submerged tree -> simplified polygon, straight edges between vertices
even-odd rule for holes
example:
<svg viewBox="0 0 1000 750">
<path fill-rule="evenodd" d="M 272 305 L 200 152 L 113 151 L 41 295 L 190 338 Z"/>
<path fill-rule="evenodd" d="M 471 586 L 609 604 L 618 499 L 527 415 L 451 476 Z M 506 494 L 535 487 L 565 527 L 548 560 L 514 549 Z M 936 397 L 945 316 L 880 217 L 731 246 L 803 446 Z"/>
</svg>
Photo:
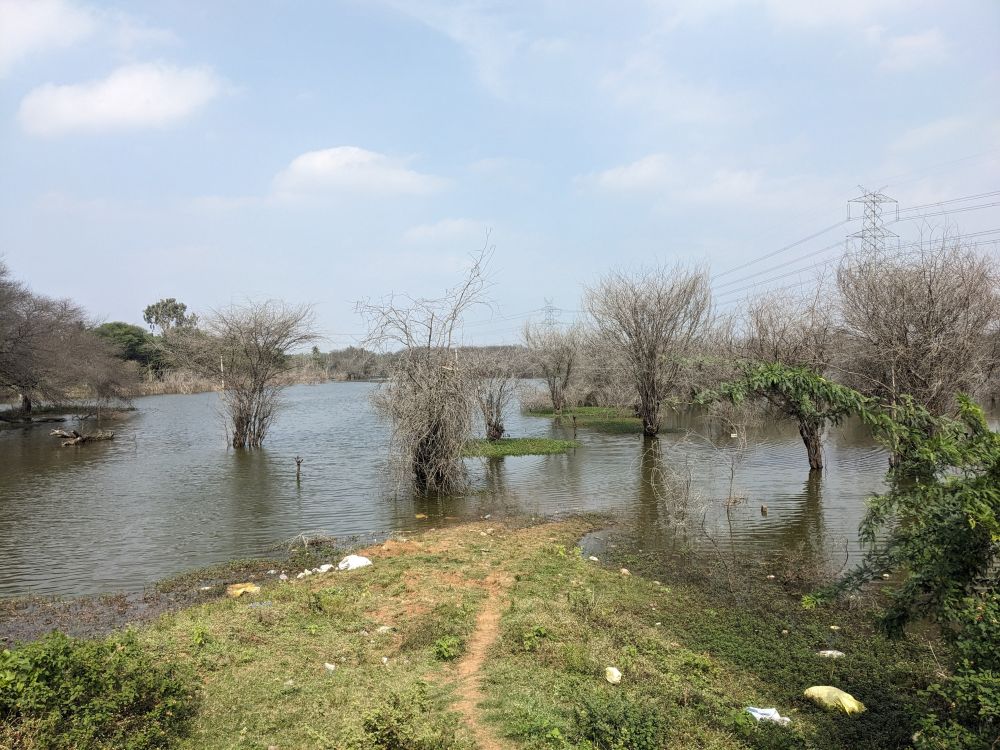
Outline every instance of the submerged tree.
<svg viewBox="0 0 1000 750">
<path fill-rule="evenodd" d="M 676 266 L 645 269 L 632 274 L 622 271 L 612 272 L 586 293 L 584 303 L 603 340 L 620 356 L 636 389 L 638 397 L 638 416 L 642 419 L 644 435 L 657 435 L 661 422 L 660 409 L 682 364 L 682 359 L 694 341 L 709 325 L 712 311 L 711 292 L 707 273 Z"/>
<path fill-rule="evenodd" d="M 855 253 L 845 258 L 838 271 L 837 282 L 840 294 L 845 354 L 842 368 L 845 380 L 865 393 L 894 404 L 906 393 L 933 413 L 943 414 L 955 411 L 954 392 L 974 393 L 985 384 L 997 365 L 996 335 L 1000 320 L 1000 277 L 991 258 L 974 253 L 957 239 L 944 235 L 923 241 L 915 252 L 901 256 L 884 253 Z"/>
<path fill-rule="evenodd" d="M 498 350 L 477 350 L 465 355 L 468 359 L 468 368 L 473 381 L 473 394 L 481 415 L 487 439 L 493 441 L 500 440 L 505 432 L 504 415 L 514 398 L 517 380 L 514 363 L 510 351 Z"/>
<path fill-rule="evenodd" d="M 522 331 L 522 339 L 527 352 L 528 363 L 531 368 L 541 373 L 546 383 L 554 411 L 558 414 L 567 406 L 567 394 L 571 381 L 575 374 L 581 346 L 582 336 L 578 327 L 561 328 L 559 326 L 526 322 Z"/>
<path fill-rule="evenodd" d="M 178 327 L 166 334 L 167 346 L 175 363 L 193 370 L 206 377 L 218 379 L 226 408 L 232 448 L 256 448 L 262 445 L 280 404 L 280 393 L 287 385 L 280 378 L 289 368 L 288 355 L 294 350 L 303 348 L 317 339 L 313 326 L 313 312 L 310 306 L 288 306 L 281 302 L 265 301 L 233 306 L 210 315 L 202 328 Z"/>
<path fill-rule="evenodd" d="M 738 405 L 751 398 L 764 399 L 776 409 L 797 421 L 800 435 L 806 448 L 810 470 L 823 470 L 822 437 L 828 425 L 837 424 L 851 414 L 866 415 L 871 405 L 868 399 L 851 389 L 823 378 L 807 368 L 786 366 L 778 363 L 746 365 L 742 377 L 721 385 L 716 391 L 707 391 L 699 396 L 699 402 L 706 403 L 722 399 Z"/>
<path fill-rule="evenodd" d="M 387 382 L 376 393 L 373 400 L 377 410 L 391 422 L 394 453 L 419 492 L 449 492 L 461 486 L 465 476 L 462 452 L 471 432 L 474 399 L 472 378 L 458 355 L 456 338 L 464 315 L 472 307 L 483 302 L 486 285 L 486 269 L 490 256 L 488 247 L 474 257 L 463 281 L 439 299 L 415 298 L 393 295 L 379 301 L 359 303 L 358 308 L 368 326 L 365 347 L 384 352 L 392 352 Z"/>
</svg>

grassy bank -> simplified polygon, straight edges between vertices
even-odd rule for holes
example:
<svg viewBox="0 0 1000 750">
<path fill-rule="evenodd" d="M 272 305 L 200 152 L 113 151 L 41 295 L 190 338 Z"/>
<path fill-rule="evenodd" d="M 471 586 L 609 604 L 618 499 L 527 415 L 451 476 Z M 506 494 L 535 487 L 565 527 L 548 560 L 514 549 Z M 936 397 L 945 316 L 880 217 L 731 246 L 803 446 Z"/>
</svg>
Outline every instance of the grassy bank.
<svg viewBox="0 0 1000 750">
<path fill-rule="evenodd" d="M 467 444 L 463 452 L 466 457 L 480 457 L 495 458 L 509 456 L 548 455 L 567 453 L 580 446 L 577 441 L 546 438 L 527 437 L 523 438 L 506 438 L 494 441 L 484 440 L 475 440 Z"/>
<path fill-rule="evenodd" d="M 526 412 L 531 416 L 560 418 L 571 425 L 575 417 L 577 426 L 590 428 L 608 432 L 629 434 L 642 432 L 642 421 L 628 410 L 611 407 L 593 407 L 579 406 L 566 409 L 560 414 L 556 414 L 553 409 L 531 409 Z"/>
<path fill-rule="evenodd" d="M 777 582 L 750 601 L 735 601 L 708 587 L 627 575 L 581 558 L 573 545 L 594 524 L 584 518 L 528 527 L 480 523 L 439 530 L 363 550 L 374 561 L 371 567 L 263 583 L 260 594 L 204 602 L 167 615 L 135 632 L 135 642 L 175 680 L 186 674 L 195 702 L 182 731 L 170 736 L 182 748 L 420 748 L 652 748 L 905 747 L 915 728 L 909 711 L 922 709 L 914 695 L 938 669 L 927 646 L 911 640 L 891 643 L 871 631 L 869 614 L 860 610 L 807 612 Z M 868 711 L 855 717 L 826 712 L 801 697 L 805 687 L 834 684 L 866 703 Z M 793 718 L 790 727 L 756 725 L 742 711 L 746 705 L 773 706 Z M 17 738 L 25 748 L 51 746 L 29 739 L 32 725 L 8 719 L 0 722 L 0 748 Z M 835 662 L 817 657 L 816 650 L 833 647 L 848 654 Z M 603 678 L 608 665 L 622 670 L 622 683 L 613 687 Z M 0 715 L 5 689 L 0 669 Z"/>
</svg>

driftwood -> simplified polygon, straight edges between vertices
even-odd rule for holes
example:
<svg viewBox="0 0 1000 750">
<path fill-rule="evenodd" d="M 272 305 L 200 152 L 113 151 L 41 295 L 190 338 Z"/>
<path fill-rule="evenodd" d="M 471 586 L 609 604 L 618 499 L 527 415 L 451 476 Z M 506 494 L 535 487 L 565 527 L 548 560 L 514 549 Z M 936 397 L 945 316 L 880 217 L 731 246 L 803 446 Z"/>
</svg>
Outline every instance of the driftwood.
<svg viewBox="0 0 1000 750">
<path fill-rule="evenodd" d="M 65 438 L 60 446 L 71 446 L 94 441 L 109 440 L 114 438 L 114 432 L 110 431 L 99 431 L 95 433 L 84 435 L 75 430 L 68 431 L 59 429 L 50 431 L 50 436 Z"/>
</svg>

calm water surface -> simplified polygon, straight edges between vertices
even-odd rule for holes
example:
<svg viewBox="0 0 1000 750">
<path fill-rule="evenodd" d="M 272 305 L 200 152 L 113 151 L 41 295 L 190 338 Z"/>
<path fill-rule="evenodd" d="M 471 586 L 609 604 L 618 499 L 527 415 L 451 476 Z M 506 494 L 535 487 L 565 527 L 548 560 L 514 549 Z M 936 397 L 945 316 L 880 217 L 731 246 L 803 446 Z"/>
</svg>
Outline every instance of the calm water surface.
<svg viewBox="0 0 1000 750">
<path fill-rule="evenodd" d="M 652 442 L 637 436 L 579 430 L 582 446 L 570 455 L 469 461 L 472 483 L 467 495 L 441 500 L 413 498 L 386 479 L 387 430 L 367 405 L 371 383 L 333 383 L 289 388 L 285 408 L 269 434 L 266 449 L 240 453 L 227 448 L 216 393 L 139 398 L 136 412 L 114 423 L 115 440 L 63 449 L 44 426 L 0 430 L 0 596 L 35 594 L 81 595 L 135 589 L 180 571 L 236 558 L 266 554 L 270 548 L 303 532 L 343 536 L 415 529 L 488 514 L 557 514 L 578 511 L 608 511 L 651 543 L 680 540 L 692 545 L 724 544 L 752 553 L 794 548 L 829 556 L 857 550 L 856 533 L 866 495 L 881 488 L 887 461 L 860 427 L 848 425 L 832 433 L 826 447 L 828 467 L 821 479 L 810 480 L 803 447 L 793 424 L 768 425 L 753 436 L 748 447 L 694 418 L 668 417 L 671 432 Z M 511 411 L 506 424 L 510 435 L 572 437 L 570 427 Z M 295 483 L 295 455 L 304 457 L 302 483 Z"/>
</svg>

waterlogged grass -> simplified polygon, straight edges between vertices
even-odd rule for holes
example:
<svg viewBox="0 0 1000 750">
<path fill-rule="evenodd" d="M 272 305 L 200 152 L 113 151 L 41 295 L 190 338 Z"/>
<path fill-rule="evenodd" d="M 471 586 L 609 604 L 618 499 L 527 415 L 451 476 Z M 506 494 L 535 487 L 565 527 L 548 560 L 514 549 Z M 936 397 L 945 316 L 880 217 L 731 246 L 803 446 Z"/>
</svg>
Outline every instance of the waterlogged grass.
<svg viewBox="0 0 1000 750">
<path fill-rule="evenodd" d="M 609 407 L 581 407 L 565 408 L 561 414 L 557 414 L 551 409 L 530 410 L 526 413 L 532 416 L 561 418 L 566 423 L 572 423 L 574 416 L 576 419 L 576 425 L 606 432 L 630 434 L 635 433 L 641 433 L 643 429 L 641 420 L 628 410 Z"/>
<path fill-rule="evenodd" d="M 483 440 L 476 440 L 467 444 L 463 454 L 468 457 L 477 457 L 496 458 L 510 456 L 547 455 L 567 453 L 580 446 L 577 441 L 546 438 L 526 437 L 522 438 L 506 438 L 495 441 Z"/>
<path fill-rule="evenodd" d="M 470 682 L 461 680 L 463 656 L 486 653 L 478 677 L 484 698 L 479 715 L 487 731 L 518 748 L 783 748 L 906 747 L 923 705 L 915 696 L 938 668 L 928 648 L 915 640 L 891 642 L 871 632 L 869 614 L 858 610 L 807 612 L 777 584 L 741 601 L 701 584 L 651 581 L 583 560 L 573 545 L 596 522 L 578 518 L 534 527 L 480 523 L 440 530 L 365 550 L 374 565 L 350 572 L 318 574 L 285 583 L 263 582 L 260 594 L 205 602 L 165 616 L 136 632 L 137 643 L 159 662 L 190 676 L 198 696 L 197 710 L 171 746 L 185 748 L 292 748 L 470 750 L 476 746 L 468 712 L 457 710 Z M 869 710 L 858 717 L 829 713 L 804 700 L 802 690 L 816 684 L 839 686 L 864 702 Z M 755 724 L 743 710 L 746 705 L 773 706 L 794 720 L 790 727 Z M 496 641 L 483 643 L 477 617 L 498 601 L 500 616 Z M 603 677 L 608 665 L 622 670 L 622 684 L 612 687 Z M 834 662 L 815 655 L 815 651 L 835 647 L 848 655 Z"/>
</svg>

